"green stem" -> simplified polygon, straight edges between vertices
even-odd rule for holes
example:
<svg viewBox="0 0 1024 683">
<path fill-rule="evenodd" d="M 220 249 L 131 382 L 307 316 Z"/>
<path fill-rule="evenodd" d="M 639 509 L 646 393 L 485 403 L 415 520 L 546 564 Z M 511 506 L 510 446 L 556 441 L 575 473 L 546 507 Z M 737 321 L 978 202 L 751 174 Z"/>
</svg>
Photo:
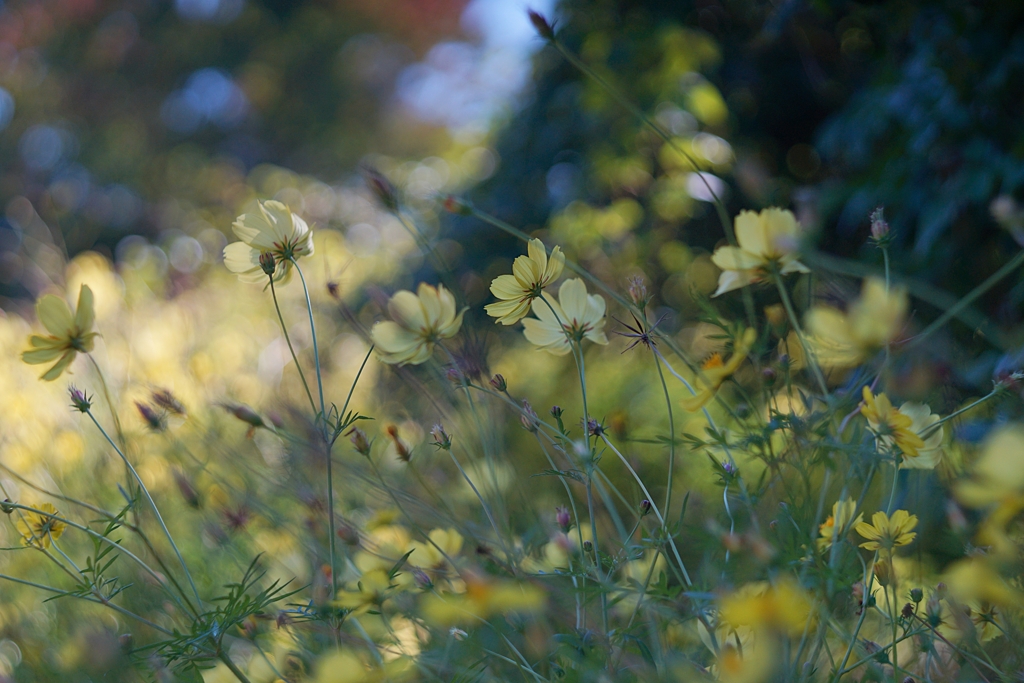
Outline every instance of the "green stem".
<svg viewBox="0 0 1024 683">
<path fill-rule="evenodd" d="M 322 382 L 322 377 L 318 349 L 318 345 L 310 297 L 306 282 L 302 271 L 295 259 L 291 258 L 290 260 L 299 274 L 305 297 L 311 332 L 314 356 L 320 408 L 321 420 L 326 423 L 326 414 Z"/>
<path fill-rule="evenodd" d="M 217 651 L 217 656 L 227 667 L 236 678 L 242 683 L 251 683 L 244 673 L 238 668 L 226 653 L 218 646 Z"/>
<path fill-rule="evenodd" d="M 147 488 L 135 469 L 124 454 L 118 447 L 103 428 L 90 410 L 86 410 L 85 412 L 100 432 L 128 467 L 154 511 L 155 516 L 176 555 L 194 594 L 199 608 L 201 608 L 203 604 L 185 561 L 162 517 L 158 507 Z"/>
<path fill-rule="evenodd" d="M 298 360 L 288 333 L 279 304 L 276 293 L 273 277 L 268 278 L 274 304 L 284 337 L 306 393 L 314 414 L 316 414 L 316 407 L 308 384 Z"/>
<path fill-rule="evenodd" d="M 824 397 L 829 394 L 827 384 L 819 366 L 815 355 L 811 353 L 803 331 L 799 323 L 787 290 L 777 269 L 773 267 L 772 274 L 791 325 L 797 335 L 807 364 L 818 383 Z"/>
<path fill-rule="evenodd" d="M 655 362 L 665 398 L 669 424 L 669 458 L 667 480 L 666 484 L 665 513 L 667 515 L 671 514 L 671 505 L 673 493 L 673 478 L 675 466 L 676 452 L 674 421 L 674 417 L 671 399 L 660 361 L 655 356 Z"/>
</svg>

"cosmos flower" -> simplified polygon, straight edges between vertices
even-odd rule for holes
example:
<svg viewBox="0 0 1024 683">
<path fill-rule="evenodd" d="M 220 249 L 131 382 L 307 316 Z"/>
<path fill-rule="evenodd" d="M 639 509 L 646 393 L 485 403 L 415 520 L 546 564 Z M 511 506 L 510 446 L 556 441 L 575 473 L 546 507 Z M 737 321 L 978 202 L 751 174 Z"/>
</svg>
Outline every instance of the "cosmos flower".
<svg viewBox="0 0 1024 683">
<path fill-rule="evenodd" d="M 833 543 L 837 539 L 854 525 L 861 523 L 863 518 L 863 514 L 856 514 L 857 503 L 851 499 L 845 498 L 836 502 L 833 506 L 831 515 L 819 527 L 819 537 L 816 541 L 816 545 L 819 552 L 823 552 L 829 549 Z"/>
<path fill-rule="evenodd" d="M 915 528 L 918 522 L 917 515 L 911 515 L 905 510 L 896 510 L 891 517 L 881 511 L 876 512 L 872 517 L 872 523 L 860 522 L 855 525 L 856 532 L 867 540 L 859 546 L 871 551 L 880 551 L 890 555 L 894 548 L 910 544 L 917 535 L 910 530 Z"/>
<path fill-rule="evenodd" d="M 461 327 L 464 310 L 457 312 L 455 298 L 442 284 L 435 287 L 421 282 L 416 294 L 406 290 L 397 291 L 389 302 L 387 307 L 393 321 L 377 322 L 371 330 L 371 337 L 383 361 L 390 364 L 420 364 L 429 359 L 437 342 L 454 336 Z"/>
<path fill-rule="evenodd" d="M 743 210 L 735 219 L 735 231 L 737 246 L 724 246 L 717 248 L 712 257 L 714 264 L 722 270 L 715 296 L 764 280 L 768 275 L 772 266 L 777 265 L 781 274 L 797 272 L 806 273 L 810 270 L 796 258 L 800 233 L 800 227 L 791 211 L 776 208 L 767 208 L 758 213 Z"/>
<path fill-rule="evenodd" d="M 855 367 L 889 344 L 899 333 L 903 326 L 909 303 L 905 289 L 893 287 L 887 290 L 884 280 L 876 278 L 869 278 L 864 281 L 860 297 L 851 304 L 845 313 L 835 308 L 827 306 L 815 306 L 807 314 L 806 323 L 809 350 L 816 358 L 819 365 L 826 368 L 846 369 Z"/>
<path fill-rule="evenodd" d="M 256 284 L 264 282 L 268 276 L 261 262 L 261 255 L 270 254 L 274 259 L 276 267 L 273 277 L 275 281 L 287 281 L 291 271 L 291 261 L 300 257 L 312 255 L 314 249 L 311 231 L 306 222 L 281 202 L 271 200 L 257 203 L 258 212 L 239 215 L 231 227 L 241 241 L 227 245 L 224 249 L 224 264 L 231 271 L 237 274 L 241 282 Z"/>
<path fill-rule="evenodd" d="M 598 344 L 609 344 L 604 332 L 606 303 L 602 296 L 588 294 L 584 283 L 580 278 L 564 281 L 559 290 L 558 301 L 546 293 L 532 301 L 532 310 L 536 318 L 523 319 L 524 333 L 528 341 L 542 349 L 556 355 L 565 355 L 572 349 L 571 343 L 580 343 L 584 338 Z"/>
<path fill-rule="evenodd" d="M 554 247 L 549 258 L 542 242 L 538 239 L 532 239 L 528 246 L 528 255 L 517 257 L 513 264 L 513 275 L 500 275 L 491 282 L 490 292 L 501 301 L 485 306 L 486 313 L 504 325 L 513 325 L 528 314 L 531 302 L 541 294 L 543 290 L 557 279 L 563 270 L 565 257 L 558 246 Z"/>
<path fill-rule="evenodd" d="M 695 393 L 692 397 L 684 398 L 681 403 L 684 410 L 691 412 L 699 410 L 712 400 L 725 380 L 733 374 L 745 360 L 757 336 L 756 331 L 752 328 L 747 328 L 734 346 L 733 354 L 725 362 L 720 353 L 715 353 L 702 363 L 700 373 L 694 382 L 694 389 Z"/>
<path fill-rule="evenodd" d="M 93 349 L 94 339 L 97 335 L 92 329 L 95 317 L 92 290 L 86 285 L 81 286 L 76 310 L 73 314 L 65 300 L 53 295 L 47 295 L 40 298 L 36 305 L 37 316 L 41 324 L 51 333 L 46 336 L 32 335 L 28 341 L 32 349 L 22 352 L 22 359 L 25 363 L 35 365 L 58 361 L 40 378 L 47 382 L 57 379 L 71 363 L 79 352 L 87 353 Z"/>
<path fill-rule="evenodd" d="M 938 416 L 932 414 L 928 406 L 915 403 L 906 403 L 896 409 L 885 394 L 873 395 L 869 387 L 865 386 L 863 390 L 864 405 L 861 410 L 862 415 L 868 420 L 869 426 L 881 443 L 890 448 L 895 446 L 900 449 L 902 456 L 901 467 L 911 469 L 933 469 L 939 462 L 943 437 L 943 427 L 933 427 L 939 420 Z"/>
<path fill-rule="evenodd" d="M 39 512 L 29 511 L 23 511 L 23 515 L 17 522 L 17 529 L 25 545 L 43 549 L 49 548 L 54 540 L 59 539 L 66 527 L 65 523 L 51 516 L 58 514 L 58 510 L 51 504 L 43 503 L 38 506 Z"/>
</svg>

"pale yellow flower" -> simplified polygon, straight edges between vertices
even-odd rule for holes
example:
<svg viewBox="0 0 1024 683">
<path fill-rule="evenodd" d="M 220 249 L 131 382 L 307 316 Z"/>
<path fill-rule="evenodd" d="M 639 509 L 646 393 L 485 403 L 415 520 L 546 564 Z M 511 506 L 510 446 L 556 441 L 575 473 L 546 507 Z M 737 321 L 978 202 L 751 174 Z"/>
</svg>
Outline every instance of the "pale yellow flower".
<svg viewBox="0 0 1024 683">
<path fill-rule="evenodd" d="M 722 270 L 715 296 L 764 280 L 775 265 L 781 274 L 797 272 L 806 273 L 810 271 L 797 258 L 800 234 L 800 227 L 791 211 L 776 208 L 767 208 L 758 213 L 743 210 L 735 219 L 735 231 L 737 246 L 725 246 L 717 248 L 712 257 L 713 263 Z"/>
<path fill-rule="evenodd" d="M 1001 558 L 1014 557 L 1019 551 L 1018 544 L 1006 531 L 1024 508 L 1024 428 L 1020 425 L 1010 425 L 997 430 L 986 440 L 981 455 L 971 468 L 967 478 L 958 483 L 955 489 L 956 498 L 965 506 L 977 509 L 988 509 L 987 515 L 978 528 L 976 542 L 980 546 L 989 548 L 992 555 Z"/>
<path fill-rule="evenodd" d="M 268 277 L 260 263 L 260 254 L 269 253 L 274 257 L 277 266 L 273 276 L 275 281 L 285 281 L 290 276 L 292 260 L 312 254 L 314 249 L 312 235 L 307 223 L 280 201 L 257 202 L 257 212 L 239 215 L 231 227 L 241 241 L 227 245 L 224 249 L 224 264 L 231 271 L 238 274 L 240 281 L 255 284 L 262 283 Z"/>
<path fill-rule="evenodd" d="M 16 525 L 18 531 L 25 545 L 43 549 L 51 547 L 52 541 L 59 539 L 66 527 L 65 523 L 51 516 L 58 514 L 58 510 L 50 503 L 42 503 L 38 507 L 39 512 L 26 511 L 22 510 Z"/>
<path fill-rule="evenodd" d="M 903 326 L 909 304 L 905 289 L 893 287 L 887 292 L 885 282 L 877 278 L 868 278 L 864 282 L 860 297 L 851 304 L 846 312 L 827 306 L 815 306 L 808 312 L 806 320 L 808 348 L 822 367 L 842 369 L 855 367 L 884 347 L 898 335 Z"/>
<path fill-rule="evenodd" d="M 1024 593 L 1009 584 L 995 568 L 990 560 L 982 556 L 974 556 L 954 562 L 945 571 L 942 578 L 952 597 L 961 602 L 975 602 L 986 603 L 1002 607 L 1017 608 L 1024 606 Z"/>
<path fill-rule="evenodd" d="M 896 510 L 890 518 L 885 512 L 879 511 L 873 515 L 871 524 L 860 522 L 855 525 L 856 532 L 867 540 L 859 546 L 870 551 L 876 550 L 890 555 L 895 547 L 909 545 L 917 535 L 910 530 L 916 527 L 918 520 L 917 515 L 911 515 L 905 510 Z"/>
<path fill-rule="evenodd" d="M 700 373 L 694 381 L 694 395 L 681 401 L 682 407 L 689 412 L 694 412 L 701 409 L 712 400 L 725 380 L 733 374 L 745 360 L 757 336 L 756 331 L 752 328 L 747 328 L 736 343 L 732 354 L 727 361 L 723 361 L 721 354 L 716 353 L 709 357 L 700 367 Z"/>
<path fill-rule="evenodd" d="M 465 581 L 466 591 L 460 594 L 447 594 L 433 593 L 425 595 L 421 607 L 421 612 L 427 620 L 442 626 L 449 626 L 462 623 L 473 623 L 480 619 L 486 619 L 492 616 L 510 613 L 536 613 L 543 609 L 545 602 L 545 593 L 532 584 L 498 580 L 493 580 L 467 575 Z"/>
<path fill-rule="evenodd" d="M 579 343 L 585 338 L 597 344 L 609 344 L 604 331 L 606 303 L 602 296 L 588 294 L 584 283 L 580 278 L 564 281 L 559 290 L 558 301 L 546 293 L 532 301 L 532 310 L 536 318 L 523 319 L 524 333 L 528 341 L 542 349 L 556 355 L 564 355 L 570 352 L 572 343 Z"/>
<path fill-rule="evenodd" d="M 71 363 L 79 352 L 87 353 L 93 349 L 94 339 L 97 335 L 92 329 L 95 317 L 92 291 L 88 285 L 81 285 L 77 306 L 73 314 L 65 299 L 52 295 L 47 295 L 40 298 L 36 305 L 37 316 L 40 323 L 51 333 L 47 336 L 33 335 L 29 338 L 29 343 L 32 348 L 22 353 L 22 359 L 25 363 L 35 365 L 58 361 L 40 378 L 46 381 L 56 380 Z"/>
<path fill-rule="evenodd" d="M 454 529 L 434 529 L 427 535 L 432 542 L 415 542 L 411 543 L 412 553 L 407 560 L 411 565 L 427 569 L 438 569 L 444 567 L 447 562 L 447 558 L 453 558 L 460 553 L 464 543 L 462 535 Z"/>
<path fill-rule="evenodd" d="M 388 310 L 393 320 L 376 323 L 371 331 L 371 338 L 383 361 L 390 364 L 421 364 L 430 358 L 437 342 L 454 336 L 460 329 L 465 309 L 457 312 L 455 298 L 442 284 L 435 287 L 421 282 L 416 294 L 406 290 L 397 291 L 388 303 Z"/>
<path fill-rule="evenodd" d="M 379 607 L 393 594 L 402 590 L 402 586 L 393 581 L 386 569 L 380 568 L 375 568 L 363 574 L 357 581 L 353 582 L 337 593 L 336 597 L 332 604 L 337 607 L 350 610 L 354 614 L 358 615 Z"/>
<path fill-rule="evenodd" d="M 784 579 L 774 586 L 762 583 L 749 584 L 722 599 L 719 608 L 719 623 L 733 628 L 748 627 L 755 631 L 768 630 L 797 637 L 803 632 L 812 616 L 813 600 L 795 581 Z"/>
<path fill-rule="evenodd" d="M 934 427 L 940 418 L 932 413 L 928 406 L 916 403 L 906 403 L 896 409 L 884 393 L 873 395 L 869 387 L 865 386 L 862 392 L 864 403 L 861 412 L 881 443 L 890 448 L 898 446 L 902 454 L 901 468 L 914 469 L 934 469 L 940 461 L 943 436 L 943 427 Z"/>
<path fill-rule="evenodd" d="M 528 256 L 518 256 L 513 262 L 513 275 L 500 275 L 491 282 L 490 292 L 501 301 L 485 306 L 486 313 L 505 325 L 513 325 L 528 314 L 531 302 L 540 295 L 543 290 L 557 279 L 563 270 L 565 257 L 558 246 L 554 247 L 549 258 L 542 242 L 538 239 L 531 239 L 528 245 Z"/>
<path fill-rule="evenodd" d="M 823 552 L 831 547 L 834 541 L 844 534 L 853 526 L 862 522 L 863 514 L 857 514 L 855 518 L 857 503 L 851 499 L 845 498 L 836 502 L 833 506 L 831 515 L 819 527 L 819 537 L 816 541 L 816 545 L 819 552 Z"/>
</svg>

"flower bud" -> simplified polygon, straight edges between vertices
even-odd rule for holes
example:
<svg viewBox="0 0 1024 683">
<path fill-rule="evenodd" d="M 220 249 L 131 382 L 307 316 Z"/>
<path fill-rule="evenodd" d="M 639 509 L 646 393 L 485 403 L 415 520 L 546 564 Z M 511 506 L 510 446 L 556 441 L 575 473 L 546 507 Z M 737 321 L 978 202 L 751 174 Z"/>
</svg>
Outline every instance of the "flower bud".
<svg viewBox="0 0 1024 683">
<path fill-rule="evenodd" d="M 151 393 L 151 398 L 154 403 L 161 408 L 170 413 L 179 416 L 185 416 L 187 411 L 182 403 L 169 391 L 164 389 L 156 390 Z"/>
<path fill-rule="evenodd" d="M 923 592 L 921 588 L 913 588 L 910 592 L 910 598 L 915 604 L 920 603 L 923 598 Z"/>
<path fill-rule="evenodd" d="M 337 281 L 333 280 L 329 280 L 326 285 L 329 294 L 333 299 L 338 300 L 340 299 L 340 285 Z"/>
<path fill-rule="evenodd" d="M 12 514 L 16 508 L 14 506 L 11 502 L 9 498 L 5 498 L 0 504 L 0 511 L 6 514 Z"/>
<path fill-rule="evenodd" d="M 874 564 L 874 571 L 875 577 L 879 584 L 885 587 L 890 585 L 893 580 L 893 568 L 891 564 L 888 560 L 882 560 Z"/>
<path fill-rule="evenodd" d="M 415 568 L 412 573 L 416 586 L 425 591 L 432 589 L 434 584 L 429 575 L 420 568 Z"/>
<path fill-rule="evenodd" d="M 587 430 L 590 435 L 593 436 L 599 437 L 604 434 L 604 428 L 595 418 L 591 418 L 587 420 L 586 425 Z"/>
<path fill-rule="evenodd" d="M 178 489 L 186 503 L 191 507 L 197 509 L 201 507 L 201 501 L 198 493 L 185 474 L 175 469 L 173 475 Z"/>
<path fill-rule="evenodd" d="M 871 228 L 870 226 L 872 240 L 877 244 L 881 245 L 890 239 L 890 227 L 884 218 L 884 211 L 883 207 L 878 207 L 870 214 Z"/>
<path fill-rule="evenodd" d="M 648 304 L 650 300 L 647 288 L 643 277 L 639 276 L 634 276 L 629 279 L 628 293 L 631 300 L 638 309 L 643 310 Z"/>
<path fill-rule="evenodd" d="M 583 550 L 588 553 L 592 552 L 593 548 L 593 543 L 589 540 L 584 540 L 583 545 Z"/>
<path fill-rule="evenodd" d="M 118 640 L 119 646 L 124 653 L 131 653 L 134 646 L 134 636 L 130 633 L 124 633 L 118 636 Z"/>
<path fill-rule="evenodd" d="M 445 431 L 442 425 L 438 424 L 435 424 L 430 432 L 432 437 L 433 437 L 435 446 L 439 449 L 446 450 L 450 450 L 451 446 L 451 437 Z"/>
<path fill-rule="evenodd" d="M 72 402 L 72 407 L 83 413 L 87 413 L 91 407 L 91 398 L 83 391 L 78 389 L 73 385 L 69 387 L 69 392 Z"/>
<path fill-rule="evenodd" d="M 565 506 L 560 506 L 556 508 L 556 516 L 555 514 L 556 523 L 563 532 L 567 533 L 571 527 L 571 517 L 570 512 Z"/>
<path fill-rule="evenodd" d="M 411 459 L 412 453 L 409 447 L 399 438 L 397 425 L 389 425 L 386 429 L 387 434 L 393 441 L 398 459 L 403 462 L 408 463 Z"/>
<path fill-rule="evenodd" d="M 531 23 L 540 36 L 549 41 L 554 40 L 555 36 L 553 25 L 541 14 L 533 10 L 528 10 L 528 16 Z"/>
<path fill-rule="evenodd" d="M 265 274 L 269 276 L 273 276 L 276 270 L 276 260 L 273 254 L 269 252 L 262 252 L 259 257 L 259 264 Z"/>
<path fill-rule="evenodd" d="M 251 408 L 243 404 L 221 404 L 222 407 L 238 419 L 246 423 L 255 428 L 265 426 L 263 419 Z"/>
<path fill-rule="evenodd" d="M 520 415 L 521 423 L 526 430 L 532 432 L 536 432 L 539 427 L 539 423 L 537 415 L 528 401 L 524 400 L 522 406 L 522 411 Z"/>
<path fill-rule="evenodd" d="M 166 426 L 163 416 L 155 410 L 148 404 L 136 400 L 135 405 L 141 416 L 151 430 L 156 431 L 163 431 Z"/>
<path fill-rule="evenodd" d="M 645 516 L 649 515 L 652 510 L 652 505 L 651 501 L 647 499 L 643 499 L 640 503 L 640 512 L 641 516 Z"/>
<path fill-rule="evenodd" d="M 350 441 L 357 452 L 366 457 L 368 457 L 370 453 L 370 449 L 371 445 L 367 438 L 366 434 L 360 428 L 354 427 L 345 434 L 350 437 Z"/>
<path fill-rule="evenodd" d="M 377 170 L 370 167 L 364 167 L 363 171 L 365 176 L 367 185 L 376 198 L 384 207 L 390 211 L 397 210 L 399 203 L 396 189 L 387 177 Z"/>
<path fill-rule="evenodd" d="M 472 214 L 472 208 L 470 202 L 452 195 L 445 196 L 443 203 L 443 208 L 450 213 L 466 216 Z"/>
<path fill-rule="evenodd" d="M 562 417 L 563 413 L 563 409 L 558 405 L 554 405 L 550 410 L 551 415 L 557 419 Z"/>
<path fill-rule="evenodd" d="M 507 391 L 507 382 L 503 375 L 499 374 L 495 374 L 490 381 L 491 386 L 497 391 L 503 393 Z"/>
</svg>

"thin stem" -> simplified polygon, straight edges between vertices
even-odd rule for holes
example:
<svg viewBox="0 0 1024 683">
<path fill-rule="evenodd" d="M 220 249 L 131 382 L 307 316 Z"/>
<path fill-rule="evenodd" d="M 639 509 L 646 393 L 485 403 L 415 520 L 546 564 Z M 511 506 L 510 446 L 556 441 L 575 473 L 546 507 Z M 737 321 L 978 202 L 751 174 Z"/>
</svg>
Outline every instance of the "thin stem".
<svg viewBox="0 0 1024 683">
<path fill-rule="evenodd" d="M 488 505 L 477 488 L 456 457 L 451 446 L 447 450 L 453 462 L 464 479 L 471 488 L 478 499 L 496 535 L 497 540 L 502 546 L 503 550 L 506 554 L 507 559 L 512 559 L 501 533 L 498 528 L 496 521 Z"/>
<path fill-rule="evenodd" d="M 268 279 L 276 312 L 281 326 L 282 332 L 299 375 L 314 414 L 316 413 L 316 407 L 309 387 L 302 369 L 295 352 L 286 327 L 276 294 L 276 290 L 273 277 L 271 275 Z"/>
<path fill-rule="evenodd" d="M 829 395 L 827 384 L 818 364 L 816 356 L 812 354 L 806 340 L 805 335 L 799 323 L 790 298 L 778 270 L 773 268 L 772 274 L 791 325 L 796 333 L 808 366 L 814 375 L 824 396 Z"/>
<path fill-rule="evenodd" d="M 303 272 L 294 258 L 289 258 L 299 275 L 305 297 L 310 326 L 313 348 L 321 416 L 321 420 L 326 421 L 326 414 L 322 382 L 322 377 L 318 349 L 318 345 L 310 297 Z"/>
<path fill-rule="evenodd" d="M 673 493 L 673 478 L 675 466 L 676 452 L 676 441 L 674 423 L 674 417 L 672 403 L 663 370 L 660 361 L 655 356 L 655 362 L 665 398 L 669 424 L 669 458 L 667 480 L 666 484 L 665 513 L 667 515 L 671 514 L 671 505 Z"/>
<path fill-rule="evenodd" d="M 217 656 L 227 667 L 236 678 L 242 683 L 251 683 L 244 673 L 239 669 L 219 645 L 217 651 Z"/>
<path fill-rule="evenodd" d="M 124 454 L 118 447 L 103 428 L 90 410 L 86 410 L 85 412 L 100 432 L 127 466 L 139 485 L 141 490 L 149 502 L 160 525 L 179 561 L 197 601 L 197 606 L 201 607 L 203 603 L 183 557 L 163 519 L 158 507 L 147 488 L 135 469 Z"/>
</svg>

